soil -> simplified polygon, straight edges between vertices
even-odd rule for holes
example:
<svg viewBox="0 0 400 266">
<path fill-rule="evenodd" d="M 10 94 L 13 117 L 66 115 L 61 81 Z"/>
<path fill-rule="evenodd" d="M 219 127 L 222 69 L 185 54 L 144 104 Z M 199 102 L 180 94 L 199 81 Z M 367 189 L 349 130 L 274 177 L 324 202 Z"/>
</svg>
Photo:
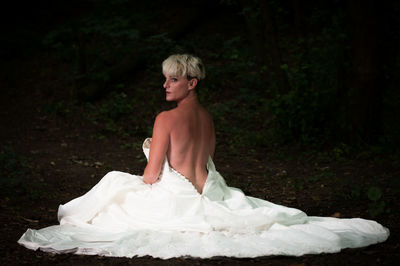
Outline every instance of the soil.
<svg viewBox="0 0 400 266">
<path fill-rule="evenodd" d="M 0 119 L 2 127 L 0 134 L 2 145 L 10 147 L 19 155 L 27 159 L 29 167 L 24 177 L 24 187 L 33 188 L 22 193 L 12 194 L 1 198 L 1 212 L 0 265 L 18 265 L 22 264 L 35 265 L 119 265 L 133 264 L 146 265 L 337 265 L 341 264 L 358 265 L 394 265 L 400 263 L 400 238 L 398 190 L 392 185 L 400 172 L 397 164 L 388 157 L 373 160 L 369 158 L 334 160 L 311 159 L 305 155 L 306 151 L 295 147 L 259 148 L 249 150 L 242 148 L 236 153 L 232 154 L 226 145 L 218 143 L 215 162 L 219 171 L 226 178 L 228 185 L 239 187 L 247 194 L 266 199 L 276 203 L 304 210 L 307 214 L 315 216 L 360 217 L 376 220 L 390 229 L 391 235 L 386 242 L 359 249 L 347 249 L 335 254 L 308 255 L 299 257 L 275 256 L 242 259 L 221 257 L 209 259 L 177 258 L 166 260 L 155 259 L 151 257 L 131 258 L 119 258 L 65 254 L 54 254 L 29 250 L 17 244 L 19 237 L 29 228 L 37 229 L 57 224 L 57 209 L 59 205 L 83 194 L 94 185 L 111 169 L 137 174 L 141 174 L 145 165 L 141 149 L 142 137 L 111 135 L 103 139 L 93 138 L 97 127 L 78 114 L 73 114 L 74 119 L 60 115 L 43 113 L 40 108 L 50 100 L 47 90 L 55 91 L 66 85 L 59 79 L 57 73 L 47 73 L 45 78 L 37 71 L 43 62 L 42 58 L 25 60 L 18 59 L 2 67 L 2 84 L 5 89 L 0 102 Z M 357 185 L 361 188 L 378 186 L 382 189 L 385 206 L 384 212 L 372 217 L 369 208 L 371 201 L 363 194 L 357 194 Z M 317 178 L 319 173 L 327 173 L 324 178 Z M 130 149 L 123 145 L 128 142 L 133 144 Z M 358 196 L 350 197 L 348 193 L 356 193 Z M 16 73 L 10 78 L 9 73 Z"/>
</svg>

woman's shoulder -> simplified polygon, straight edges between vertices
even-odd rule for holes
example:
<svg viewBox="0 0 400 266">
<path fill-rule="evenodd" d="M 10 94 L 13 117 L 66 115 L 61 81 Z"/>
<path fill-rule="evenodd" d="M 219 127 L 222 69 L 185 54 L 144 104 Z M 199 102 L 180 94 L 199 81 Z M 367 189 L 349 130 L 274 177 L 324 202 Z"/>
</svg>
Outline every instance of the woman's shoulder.
<svg viewBox="0 0 400 266">
<path fill-rule="evenodd" d="M 158 114 L 155 119 L 154 126 L 159 126 L 163 128 L 167 128 L 169 124 L 170 125 L 173 124 L 177 118 L 177 116 L 173 109 L 165 111 L 163 111 Z"/>
<path fill-rule="evenodd" d="M 162 122 L 163 121 L 167 121 L 172 119 L 177 116 L 176 115 L 175 107 L 174 109 L 166 110 L 161 112 L 157 115 L 155 120 L 158 121 Z"/>
<path fill-rule="evenodd" d="M 165 128 L 165 127 L 170 121 L 170 114 L 169 116 L 168 111 L 164 111 L 160 113 L 156 116 L 154 123 L 154 127 L 160 127 Z"/>
<path fill-rule="evenodd" d="M 212 117 L 208 111 L 202 106 L 199 105 L 198 107 L 192 110 L 193 112 L 184 109 L 180 109 L 176 107 L 172 109 L 160 112 L 157 116 L 156 118 L 156 122 L 165 123 L 176 123 L 177 121 L 181 121 L 186 119 L 188 118 L 192 118 L 191 114 L 196 113 L 196 114 L 200 114 L 200 116 L 212 122 Z"/>
</svg>

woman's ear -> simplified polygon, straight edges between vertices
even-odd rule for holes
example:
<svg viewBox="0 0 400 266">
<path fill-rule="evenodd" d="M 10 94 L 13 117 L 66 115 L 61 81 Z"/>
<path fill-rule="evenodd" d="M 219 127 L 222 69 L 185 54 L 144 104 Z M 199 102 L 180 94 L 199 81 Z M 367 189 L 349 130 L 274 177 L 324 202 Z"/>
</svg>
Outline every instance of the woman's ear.
<svg viewBox="0 0 400 266">
<path fill-rule="evenodd" d="M 189 90 L 193 90 L 196 86 L 198 82 L 199 81 L 195 78 L 191 78 L 193 79 L 189 80 Z"/>
</svg>

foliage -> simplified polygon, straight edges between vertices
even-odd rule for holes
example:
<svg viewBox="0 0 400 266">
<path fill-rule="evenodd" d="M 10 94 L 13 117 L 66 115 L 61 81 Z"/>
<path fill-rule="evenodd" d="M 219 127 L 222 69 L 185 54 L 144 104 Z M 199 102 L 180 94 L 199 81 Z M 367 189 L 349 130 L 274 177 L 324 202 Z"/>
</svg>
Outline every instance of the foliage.
<svg viewBox="0 0 400 266">
<path fill-rule="evenodd" d="M 43 113 L 47 114 L 58 115 L 64 117 L 69 117 L 73 112 L 73 110 L 71 110 L 71 107 L 73 107 L 73 104 L 68 104 L 64 101 L 59 101 L 57 102 L 49 102 L 43 105 L 40 110 Z"/>
<path fill-rule="evenodd" d="M 97 1 L 92 12 L 52 28 L 42 40 L 46 48 L 53 49 L 62 61 L 72 67 L 65 74 L 74 86 L 80 87 L 93 81 L 113 87 L 109 99 L 102 99 L 100 103 L 89 103 L 84 109 L 87 118 L 102 129 L 94 135 L 100 139 L 107 135 L 124 133 L 144 135 L 151 132 L 151 123 L 157 113 L 170 105 L 162 104 L 162 94 L 148 97 L 148 89 L 161 91 L 160 62 L 171 53 L 189 52 L 199 55 L 206 64 L 207 77 L 199 86 L 199 99 L 212 113 L 219 136 L 223 137 L 229 135 L 229 145 L 233 150 L 246 146 L 260 145 L 265 146 L 286 143 L 297 143 L 324 148 L 328 142 L 334 158 L 344 158 L 348 152 L 342 145 L 353 146 L 347 137 L 352 130 L 348 117 L 350 89 L 346 88 L 345 77 L 350 65 L 349 51 L 350 41 L 346 34 L 346 12 L 340 3 L 314 3 L 304 7 L 308 13 L 304 17 L 302 33 L 293 32 L 295 11 L 289 2 L 267 1 L 273 13 L 273 22 L 277 32 L 278 45 L 282 58 L 282 67 L 288 79 L 290 90 L 284 91 L 278 86 L 277 77 L 270 66 L 271 55 L 265 44 L 267 61 L 259 65 L 244 23 L 235 23 L 243 18 L 245 8 L 251 8 L 251 14 L 259 19 L 263 14 L 260 9 L 260 1 L 256 0 L 244 5 L 242 1 L 232 0 L 217 1 L 215 5 L 225 10 L 221 18 L 229 15 L 233 25 L 227 25 L 200 23 L 177 38 L 170 37 L 173 21 L 166 23 L 157 9 L 152 10 L 148 5 L 158 6 L 159 2 L 135 5 L 127 1 Z M 395 151 L 398 141 L 398 127 L 392 114 L 398 112 L 398 92 L 394 87 L 385 91 L 384 134 L 380 143 Z M 141 71 L 136 71 L 118 84 L 107 84 L 110 78 L 108 70 L 130 56 L 133 50 L 145 55 L 148 61 Z M 44 110 L 65 115 L 65 109 L 62 103 L 44 106 Z M 386 69 L 391 80 L 398 71 L 400 61 L 397 57 L 395 70 Z M 136 117 L 139 107 L 145 114 Z M 217 19 L 210 14 L 210 23 Z M 124 101 L 121 91 L 128 96 Z M 146 106 L 141 99 L 146 99 Z"/>
<path fill-rule="evenodd" d="M 157 96 L 152 95 L 131 97 L 123 92 L 119 93 L 115 92 L 111 92 L 109 96 L 101 102 L 93 103 L 87 103 L 81 107 L 81 112 L 85 114 L 85 118 L 93 124 L 98 130 L 95 134 L 92 135 L 93 138 L 102 139 L 111 135 L 144 137 L 148 137 L 152 135 L 152 124 L 154 119 L 154 115 L 159 112 L 159 111 L 155 104 L 152 104 Z M 146 90 L 137 90 L 137 94 L 146 94 Z"/>
<path fill-rule="evenodd" d="M 343 194 L 343 198 L 347 200 L 358 201 L 368 201 L 368 211 L 371 216 L 374 217 L 378 216 L 385 212 L 387 203 L 384 199 L 384 195 L 381 188 L 377 186 L 367 186 L 360 184 L 355 184 L 353 178 L 349 178 L 347 181 L 346 189 Z"/>
<path fill-rule="evenodd" d="M 97 81 L 101 82 L 108 81 L 109 77 L 106 70 L 111 66 L 120 62 L 134 49 L 139 49 L 138 43 L 142 38 L 143 31 L 146 31 L 148 27 L 148 20 L 152 20 L 153 14 L 147 10 L 147 12 L 128 12 L 131 4 L 126 1 L 110 1 L 113 3 L 99 2 L 94 6 L 96 6 L 92 13 L 83 16 L 59 25 L 48 32 L 43 39 L 43 45 L 48 48 L 57 51 L 57 54 L 62 61 L 67 62 L 73 67 L 70 77 L 73 81 L 78 82 Z M 105 12 L 105 5 L 110 12 Z M 145 39 L 147 40 L 152 38 L 152 36 Z M 156 43 L 155 38 L 153 43 Z"/>
<path fill-rule="evenodd" d="M 337 135 L 343 135 L 348 128 L 345 118 L 341 115 L 345 106 L 341 98 L 340 72 L 347 67 L 343 57 L 344 49 L 342 44 L 346 38 L 341 27 L 343 19 L 340 15 L 332 16 L 332 23 L 323 28 L 320 32 L 300 39 L 296 42 L 289 38 L 282 44 L 287 50 L 289 63 L 281 66 L 286 72 L 288 76 L 291 90 L 285 93 L 278 93 L 271 99 L 267 101 L 268 110 L 275 115 L 275 130 L 283 141 L 295 141 L 306 143 L 321 144 L 328 140 L 335 140 L 333 132 Z"/>
<path fill-rule="evenodd" d="M 372 217 L 378 216 L 378 215 L 383 213 L 385 210 L 386 203 L 383 199 L 383 194 L 380 188 L 375 186 L 373 186 L 368 189 L 367 194 L 369 201 L 370 199 L 369 208 L 369 212 Z"/>
</svg>

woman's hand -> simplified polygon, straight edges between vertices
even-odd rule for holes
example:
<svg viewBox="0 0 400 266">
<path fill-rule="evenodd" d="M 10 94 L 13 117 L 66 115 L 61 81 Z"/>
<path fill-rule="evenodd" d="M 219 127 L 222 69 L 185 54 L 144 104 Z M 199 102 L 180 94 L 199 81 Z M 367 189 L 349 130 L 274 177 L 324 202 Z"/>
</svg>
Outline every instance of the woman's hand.
<svg viewBox="0 0 400 266">
<path fill-rule="evenodd" d="M 158 181 L 158 177 L 156 180 L 154 180 L 151 178 L 147 178 L 143 177 L 143 182 L 146 184 L 150 184 L 150 185 Z"/>
</svg>

